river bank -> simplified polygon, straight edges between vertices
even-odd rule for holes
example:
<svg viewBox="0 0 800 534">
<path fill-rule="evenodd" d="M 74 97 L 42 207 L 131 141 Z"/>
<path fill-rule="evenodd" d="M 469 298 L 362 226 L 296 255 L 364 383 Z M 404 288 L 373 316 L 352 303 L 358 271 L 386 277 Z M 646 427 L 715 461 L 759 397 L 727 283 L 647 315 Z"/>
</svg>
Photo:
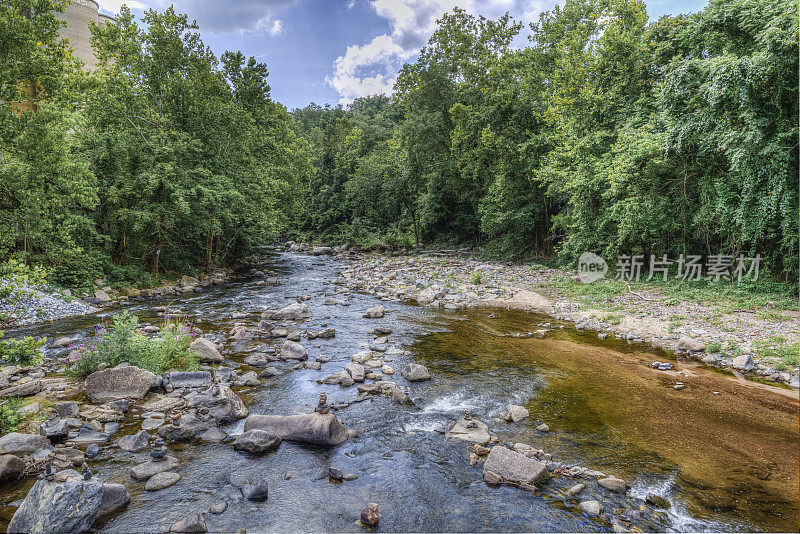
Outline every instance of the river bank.
<svg viewBox="0 0 800 534">
<path fill-rule="evenodd" d="M 659 371 L 648 366 L 654 356 L 641 344 L 596 337 L 565 322 L 523 311 L 446 309 L 383 302 L 372 295 L 331 284 L 351 268 L 348 263 L 324 257 L 276 255 L 201 293 L 186 292 L 169 301 L 134 301 L 128 309 L 155 326 L 166 312 L 187 316 L 219 350 L 223 361 L 204 363 L 202 377 L 169 376 L 132 403 L 113 433 L 97 418 L 106 405 L 87 402 L 85 385 L 52 373 L 53 368 L 17 370 L 15 384 L 39 380 L 40 418 L 57 402 L 78 402 L 77 421 L 104 435 L 95 458 L 87 458 L 87 444 L 74 446 L 104 483 L 125 485 L 131 502 L 98 524 L 102 532 L 160 532 L 198 512 L 209 529 L 354 531 L 360 510 L 369 502 L 380 503 L 380 530 L 586 531 L 639 528 L 646 530 L 779 530 L 791 523 L 797 499 L 788 488 L 797 480 L 796 437 L 789 432 L 797 415 L 797 400 L 764 389 L 752 394 L 752 383 L 738 383 L 682 359 L 670 359 L 673 371 Z M 209 421 L 191 399 L 203 398 L 212 379 L 219 378 L 250 414 L 312 414 L 322 391 L 339 421 L 355 432 L 339 445 L 321 446 L 286 440 L 267 455 L 242 454 L 232 445 L 245 429 L 242 409 L 234 409 L 235 422 Z M 487 429 L 486 449 L 501 447 L 541 464 L 554 476 L 531 493 L 513 485 L 487 486 L 498 473 L 485 468 L 486 451 L 446 434 L 467 411 Z M 134 467 L 146 464 L 153 439 L 167 430 L 174 410 L 181 412 L 181 427 L 193 429 L 192 436 L 177 434 L 169 447 L 172 486 L 146 490 L 147 482 L 132 477 Z M 102 316 L 76 318 L 23 328 L 11 334 L 47 334 L 49 338 L 84 336 Z M 2 489 L 3 517 L 8 520 L 33 481 L 29 479 Z M 147 447 L 139 452 L 124 451 L 122 443 L 145 430 Z M 260 479 L 269 484 L 269 498 L 262 503 L 246 497 Z M 626 487 L 622 494 L 601 485 L 602 474 L 615 474 Z M 528 410 L 528 417 L 509 423 L 504 420 L 510 404 Z M 667 511 L 644 502 L 649 492 L 672 503 Z M 219 444 L 201 439 L 212 426 L 227 436 Z M 733 446 L 709 446 L 702 441 L 703 432 Z M 404 370 L 411 364 L 423 364 L 431 378 L 421 375 Z M 544 339 L 527 335 L 532 323 L 547 331 Z M 25 430 L 35 434 L 42 419 L 31 418 Z M 288 341 L 303 346 L 308 358 L 292 359 L 289 354 L 304 354 Z M 275 273 L 277 286 L 263 283 L 267 273 Z M 48 346 L 48 355 L 56 357 L 61 349 Z M 672 389 L 678 380 L 688 385 L 684 390 Z M 587 487 L 569 494 L 578 483 Z M 294 312 L 274 313 L 289 306 Z"/>
<path fill-rule="evenodd" d="M 656 348 L 686 354 L 705 364 L 760 380 L 787 385 L 795 389 L 799 388 L 797 358 L 787 363 L 766 348 L 796 345 L 800 337 L 800 324 L 797 311 L 779 311 L 766 317 L 757 310 L 738 310 L 726 313 L 725 308 L 709 303 L 683 301 L 663 295 L 655 288 L 587 301 L 561 289 L 567 284 L 578 290 L 582 284 L 573 280 L 574 273 L 537 266 L 497 264 L 469 258 L 431 255 L 391 257 L 377 254 L 351 254 L 353 266 L 343 272 L 337 283 L 390 300 L 410 301 L 445 309 L 480 307 L 500 307 L 548 314 L 553 318 L 574 322 L 578 329 L 596 331 L 601 339 L 610 336 L 630 341 L 645 342 Z"/>
</svg>

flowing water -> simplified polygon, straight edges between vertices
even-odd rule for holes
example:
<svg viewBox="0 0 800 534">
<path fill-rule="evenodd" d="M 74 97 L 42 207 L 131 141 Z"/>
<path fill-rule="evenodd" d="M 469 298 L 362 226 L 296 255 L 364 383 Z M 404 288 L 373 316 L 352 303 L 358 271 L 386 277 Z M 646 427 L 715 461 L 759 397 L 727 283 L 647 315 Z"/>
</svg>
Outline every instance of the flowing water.
<svg viewBox="0 0 800 534">
<path fill-rule="evenodd" d="M 325 325 L 336 328 L 335 339 L 303 341 L 312 357 L 320 353 L 332 358 L 320 371 L 295 370 L 238 392 L 253 413 L 292 414 L 312 411 L 322 390 L 332 404 L 352 402 L 336 415 L 360 436 L 333 448 L 314 447 L 284 442 L 276 452 L 255 459 L 234 451 L 229 443 L 173 446 L 183 479 L 174 486 L 151 494 L 129 477 L 128 470 L 148 453 L 130 454 L 106 446 L 92 467 L 104 479 L 126 484 L 133 497 L 127 508 L 101 526 L 106 532 L 160 532 L 193 511 L 204 511 L 224 498 L 230 504 L 222 515 L 204 514 L 210 531 L 358 531 L 358 513 L 367 502 L 380 503 L 382 531 L 610 531 L 610 523 L 589 517 L 555 491 L 534 495 L 513 487 L 489 487 L 481 481 L 481 468 L 470 468 L 468 443 L 447 439 L 442 432 L 468 408 L 504 440 L 529 443 L 550 453 L 559 461 L 583 465 L 628 479 L 632 493 L 643 498 L 650 490 L 667 497 L 673 506 L 660 515 L 660 522 L 678 531 L 798 531 L 798 394 L 735 380 L 684 361 L 675 362 L 684 375 L 650 369 L 651 360 L 671 358 L 625 342 L 603 341 L 542 316 L 502 310 L 443 311 L 384 302 L 389 313 L 381 320 L 361 319 L 363 311 L 379 302 L 370 295 L 334 296 L 349 305 L 325 306 L 321 303 L 337 289 L 330 282 L 344 263 L 330 258 L 277 254 L 263 265 L 281 273 L 279 287 L 262 286 L 244 274 L 201 294 L 185 296 L 169 303 L 170 310 L 183 312 L 205 332 L 227 332 L 235 322 L 257 323 L 260 310 L 284 307 L 300 295 L 312 296 L 307 303 L 315 315 L 301 327 L 319 330 Z M 398 372 L 408 360 L 426 364 L 434 379 L 409 387 L 416 407 L 392 405 L 387 397 L 372 397 L 358 403 L 356 389 L 317 384 L 316 380 L 340 371 L 352 355 L 372 342 L 370 331 L 379 325 L 394 328 L 389 340 L 411 352 L 388 363 L 398 371 L 393 380 L 404 383 Z M 11 333 L 59 336 L 87 332 L 99 319 L 95 316 L 72 318 Z M 243 500 L 234 486 L 260 478 L 269 480 L 270 496 L 263 504 Z M 32 481 L 0 490 L 0 525 L 6 525 L 15 508 L 9 504 L 25 495 Z M 510 426 L 500 420 L 508 403 L 527 405 L 533 418 Z M 166 303 L 140 303 L 129 308 L 145 321 L 157 322 Z M 332 466 L 357 475 L 357 480 L 336 484 L 320 476 Z M 544 339 L 507 336 L 537 329 L 542 320 L 558 327 Z M 231 344 L 225 353 L 240 363 L 246 354 Z M 537 420 L 548 423 L 552 432 L 544 435 L 533 431 Z M 671 389 L 677 380 L 688 384 L 682 392 Z M 231 319 L 235 312 L 250 312 L 248 319 Z M 231 435 L 241 431 L 241 422 L 226 429 Z M 139 430 L 131 423 L 122 432 Z"/>
</svg>

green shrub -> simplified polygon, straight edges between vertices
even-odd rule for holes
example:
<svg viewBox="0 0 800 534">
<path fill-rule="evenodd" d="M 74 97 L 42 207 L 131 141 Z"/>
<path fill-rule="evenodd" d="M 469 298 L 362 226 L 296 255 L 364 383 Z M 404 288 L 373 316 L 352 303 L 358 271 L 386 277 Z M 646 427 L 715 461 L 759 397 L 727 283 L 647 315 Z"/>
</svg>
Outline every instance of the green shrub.
<svg viewBox="0 0 800 534">
<path fill-rule="evenodd" d="M 481 271 L 477 271 L 472 275 L 471 279 L 471 283 L 474 285 L 480 285 L 482 281 L 482 273 Z"/>
<path fill-rule="evenodd" d="M 706 345 L 706 347 L 705 351 L 708 353 L 718 353 L 721 351 L 722 347 L 721 343 L 717 342 L 711 342 Z"/>
<path fill-rule="evenodd" d="M 16 410 L 20 403 L 18 399 L 14 398 L 10 398 L 0 403 L 0 435 L 4 435 L 11 432 L 16 432 L 18 423 L 23 419 Z"/>
<path fill-rule="evenodd" d="M 68 367 L 68 375 L 82 377 L 94 372 L 101 363 L 105 363 L 112 367 L 124 362 L 160 374 L 170 369 L 183 370 L 196 370 L 199 366 L 196 354 L 188 349 L 193 339 L 193 328 L 188 321 L 168 320 L 162 327 L 159 338 L 152 338 L 136 331 L 139 325 L 138 318 L 123 311 L 112 318 L 111 325 L 105 324 L 97 325 L 94 335 L 79 342 L 73 349 L 65 362 Z"/>
</svg>

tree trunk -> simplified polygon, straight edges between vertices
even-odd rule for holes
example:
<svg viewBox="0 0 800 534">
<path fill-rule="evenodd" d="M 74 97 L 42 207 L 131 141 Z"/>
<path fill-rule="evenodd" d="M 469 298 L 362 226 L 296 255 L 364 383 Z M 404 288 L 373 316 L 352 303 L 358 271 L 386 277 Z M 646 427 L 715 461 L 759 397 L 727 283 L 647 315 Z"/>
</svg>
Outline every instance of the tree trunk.
<svg viewBox="0 0 800 534">
<path fill-rule="evenodd" d="M 214 267 L 213 256 L 213 244 L 214 240 L 213 237 L 213 233 L 209 230 L 206 241 L 205 269 L 207 274 L 209 274 L 213 271 Z"/>
</svg>

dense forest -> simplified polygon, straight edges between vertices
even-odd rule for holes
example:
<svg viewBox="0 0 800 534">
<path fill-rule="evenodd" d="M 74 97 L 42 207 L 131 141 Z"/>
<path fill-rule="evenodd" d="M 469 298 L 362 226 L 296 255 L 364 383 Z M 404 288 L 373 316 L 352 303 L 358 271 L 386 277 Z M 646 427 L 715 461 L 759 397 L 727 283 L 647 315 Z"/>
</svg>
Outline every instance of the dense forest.
<svg viewBox="0 0 800 534">
<path fill-rule="evenodd" d="M 526 28 L 507 16 L 492 21 L 456 9 L 444 17 L 414 63 L 403 65 L 392 94 L 359 99 L 347 107 L 311 106 L 290 112 L 270 98 L 267 66 L 233 51 L 216 58 L 184 14 L 148 12 L 140 25 L 124 7 L 114 24 L 92 28 L 94 45 L 105 66 L 85 74 L 58 38 L 53 0 L 20 0 L 0 5 L 0 210 L 0 260 L 12 258 L 44 266 L 58 285 L 79 286 L 102 273 L 112 281 L 140 281 L 146 274 L 223 266 L 280 237 L 368 247 L 477 246 L 488 256 L 573 262 L 583 250 L 613 258 L 621 254 L 760 254 L 770 276 L 798 285 L 798 9 L 797 0 L 711 0 L 703 12 L 648 21 L 645 3 L 635 0 L 567 0 Z M 22 80 L 37 80 L 36 110 L 23 112 L 8 103 L 25 99 Z"/>
</svg>

